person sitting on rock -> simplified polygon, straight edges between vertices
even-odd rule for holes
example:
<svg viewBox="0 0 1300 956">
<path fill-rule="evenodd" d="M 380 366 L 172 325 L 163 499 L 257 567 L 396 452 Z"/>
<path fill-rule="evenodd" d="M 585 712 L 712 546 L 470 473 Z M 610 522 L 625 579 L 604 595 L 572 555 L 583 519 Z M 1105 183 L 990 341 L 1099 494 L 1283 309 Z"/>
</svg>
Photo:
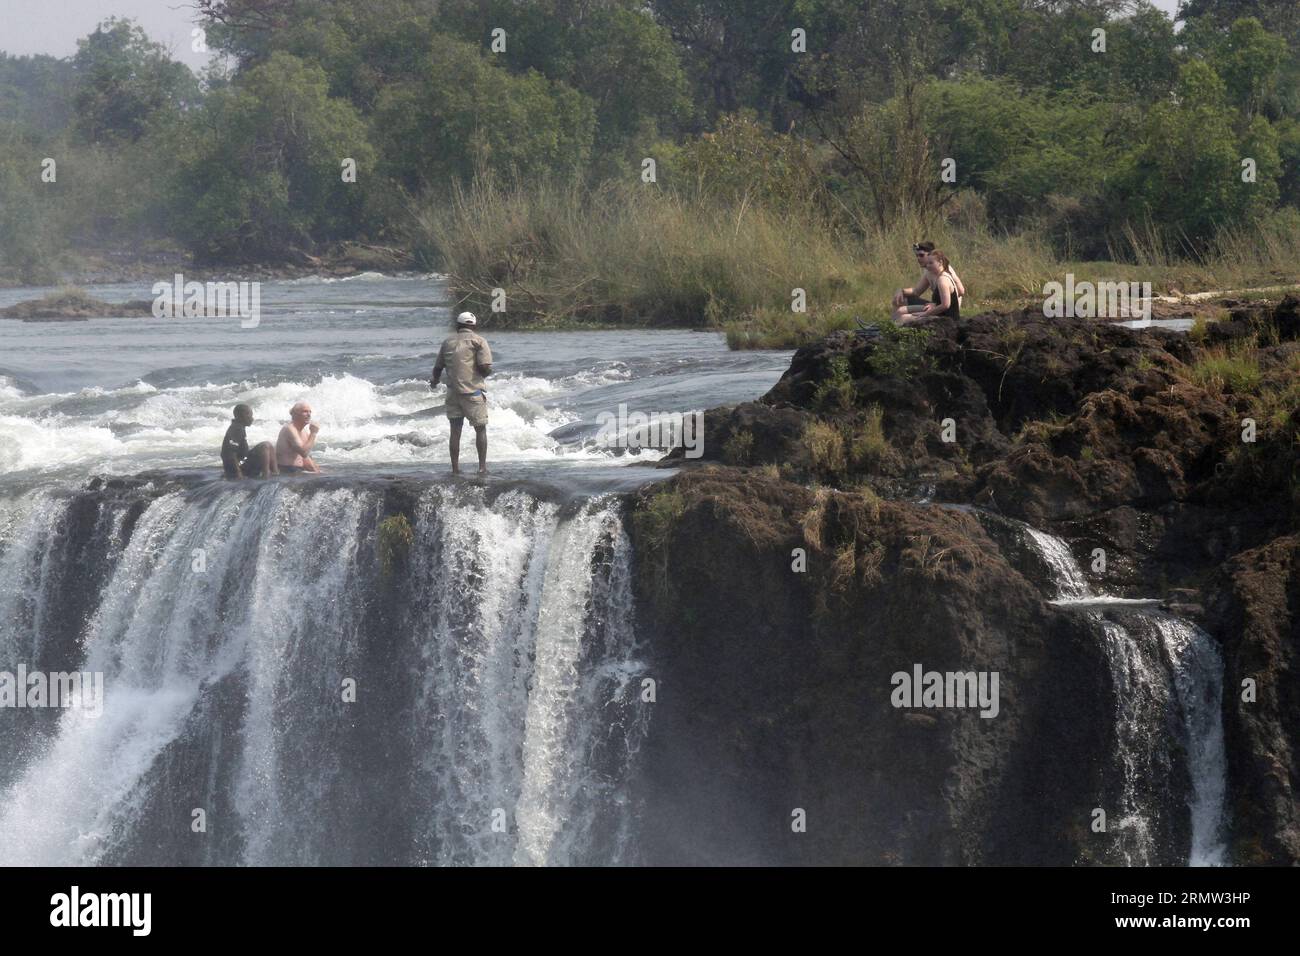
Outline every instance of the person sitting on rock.
<svg viewBox="0 0 1300 956">
<path fill-rule="evenodd" d="M 922 277 L 915 287 L 896 290 L 892 303 L 895 308 L 902 306 L 917 306 L 917 312 L 928 305 L 922 297 L 927 290 L 933 290 L 926 264 L 927 259 L 935 250 L 935 244 L 929 240 L 913 244 L 913 251 L 918 265 L 922 270 Z M 956 288 L 959 306 L 964 304 L 965 287 L 950 264 L 945 272 Z"/>
<path fill-rule="evenodd" d="M 291 421 L 282 427 L 277 439 L 276 448 L 276 457 L 279 470 L 286 473 L 306 472 L 320 474 L 320 469 L 311 457 L 311 452 L 316 442 L 319 425 L 310 421 L 312 414 L 311 406 L 306 401 L 299 401 L 290 408 Z"/>
<path fill-rule="evenodd" d="M 895 322 L 901 325 L 908 325 L 924 317 L 942 315 L 954 318 L 960 318 L 960 300 L 955 281 L 948 273 L 950 265 L 946 255 L 940 251 L 936 250 L 928 254 L 926 261 L 927 279 L 933 294 L 932 302 L 927 305 L 901 305 L 894 310 L 893 317 Z"/>
<path fill-rule="evenodd" d="M 272 444 L 268 442 L 261 442 L 249 450 L 245 429 L 254 421 L 253 410 L 248 404 L 236 404 L 233 410 L 233 420 L 224 437 L 221 454 L 224 475 L 230 479 L 239 479 L 245 476 L 263 477 L 279 473 Z"/>
</svg>

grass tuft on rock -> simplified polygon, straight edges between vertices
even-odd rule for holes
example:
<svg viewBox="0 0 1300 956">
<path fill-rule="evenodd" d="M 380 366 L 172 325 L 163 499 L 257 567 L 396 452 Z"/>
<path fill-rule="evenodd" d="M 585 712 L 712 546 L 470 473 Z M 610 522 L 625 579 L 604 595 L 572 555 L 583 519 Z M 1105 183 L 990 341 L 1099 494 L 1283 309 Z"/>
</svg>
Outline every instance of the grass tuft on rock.
<svg viewBox="0 0 1300 956">
<path fill-rule="evenodd" d="M 379 523 L 377 530 L 377 547 L 381 573 L 384 578 L 390 578 L 395 571 L 405 567 L 414 539 L 414 532 L 406 515 L 400 513 L 389 516 Z"/>
</svg>

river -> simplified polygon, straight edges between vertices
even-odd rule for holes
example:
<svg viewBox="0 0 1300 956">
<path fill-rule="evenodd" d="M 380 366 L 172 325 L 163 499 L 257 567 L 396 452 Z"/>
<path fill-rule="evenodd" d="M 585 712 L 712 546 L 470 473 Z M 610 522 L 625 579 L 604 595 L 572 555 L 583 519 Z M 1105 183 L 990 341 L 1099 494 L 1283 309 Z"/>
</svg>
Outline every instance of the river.
<svg viewBox="0 0 1300 956">
<path fill-rule="evenodd" d="M 149 469 L 217 469 L 220 444 L 235 402 L 247 402 L 255 411 L 249 441 L 272 440 L 295 400 L 309 400 L 321 429 L 316 460 L 329 474 L 436 473 L 448 470 L 447 420 L 437 412 L 445 386 L 431 392 L 428 381 L 438 345 L 451 330 L 447 287 L 437 275 L 394 277 L 365 274 L 352 279 L 308 278 L 262 283 L 260 323 L 245 329 L 238 318 L 113 318 L 61 323 L 0 321 L 5 346 L 0 361 L 0 475 L 5 480 L 45 480 L 97 473 L 133 473 Z M 494 330 L 490 313 L 478 328 L 494 349 L 495 371 L 489 380 L 490 462 L 501 477 L 606 482 L 630 459 L 594 442 L 601 413 L 617 414 L 620 405 L 648 414 L 684 413 L 758 397 L 774 384 L 789 363 L 789 352 L 729 352 L 720 332 L 654 330 L 516 332 Z M 153 298 L 148 283 L 88 287 L 89 294 L 114 302 Z M 52 289 L 0 289 L 0 307 L 39 297 Z M 644 474 L 644 469 L 623 470 L 620 481 Z M 659 452 L 646 451 L 632 458 L 656 459 Z"/>
</svg>

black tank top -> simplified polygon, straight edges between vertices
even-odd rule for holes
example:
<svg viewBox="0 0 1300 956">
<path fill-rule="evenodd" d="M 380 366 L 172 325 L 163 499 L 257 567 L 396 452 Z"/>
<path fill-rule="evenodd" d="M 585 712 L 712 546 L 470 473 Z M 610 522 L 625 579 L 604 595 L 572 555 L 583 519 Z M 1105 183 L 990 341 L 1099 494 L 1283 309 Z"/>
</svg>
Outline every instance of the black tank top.
<svg viewBox="0 0 1300 956">
<path fill-rule="evenodd" d="M 936 280 L 932 301 L 936 306 L 941 305 L 939 282 L 947 276 L 952 287 L 950 297 L 950 305 L 947 309 L 933 314 L 942 314 L 956 319 L 960 317 L 960 304 L 955 282 L 945 272 Z"/>
</svg>

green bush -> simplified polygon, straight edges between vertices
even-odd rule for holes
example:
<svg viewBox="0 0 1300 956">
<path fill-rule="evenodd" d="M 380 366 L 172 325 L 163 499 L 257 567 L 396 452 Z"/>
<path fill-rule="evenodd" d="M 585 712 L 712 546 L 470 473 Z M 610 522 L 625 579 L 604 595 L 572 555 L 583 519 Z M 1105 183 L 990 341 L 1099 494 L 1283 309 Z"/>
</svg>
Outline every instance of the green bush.
<svg viewBox="0 0 1300 956">
<path fill-rule="evenodd" d="M 742 429 L 733 434 L 724 445 L 723 454 L 723 459 L 726 463 L 737 466 L 746 466 L 751 464 L 751 460 L 754 438 L 752 432 L 746 429 Z"/>
<path fill-rule="evenodd" d="M 382 577 L 388 578 L 397 570 L 405 566 L 411 548 L 414 542 L 414 532 L 405 514 L 398 513 L 390 516 L 379 523 L 377 530 L 377 548 Z"/>
<path fill-rule="evenodd" d="M 853 383 L 849 366 L 849 359 L 847 355 L 836 355 L 829 361 L 829 373 L 817 387 L 814 394 L 813 403 L 815 408 L 825 411 L 845 411 L 853 407 Z"/>
<path fill-rule="evenodd" d="M 1258 358 L 1252 351 L 1244 348 L 1229 349 L 1225 347 L 1216 347 L 1205 350 L 1190 367 L 1191 380 L 1202 387 L 1215 391 L 1223 391 L 1248 395 L 1254 392 L 1260 384 L 1262 374 Z"/>
<path fill-rule="evenodd" d="M 867 407 L 863 422 L 854 430 L 849 449 L 849 456 L 855 468 L 864 468 L 881 464 L 892 450 L 883 428 L 883 408 L 878 404 L 872 403 Z"/>
<path fill-rule="evenodd" d="M 866 361 L 871 371 L 880 376 L 907 377 L 926 367 L 928 363 L 925 351 L 931 333 L 925 329 L 901 327 L 891 323 L 884 323 L 880 325 L 882 334 Z"/>
</svg>

